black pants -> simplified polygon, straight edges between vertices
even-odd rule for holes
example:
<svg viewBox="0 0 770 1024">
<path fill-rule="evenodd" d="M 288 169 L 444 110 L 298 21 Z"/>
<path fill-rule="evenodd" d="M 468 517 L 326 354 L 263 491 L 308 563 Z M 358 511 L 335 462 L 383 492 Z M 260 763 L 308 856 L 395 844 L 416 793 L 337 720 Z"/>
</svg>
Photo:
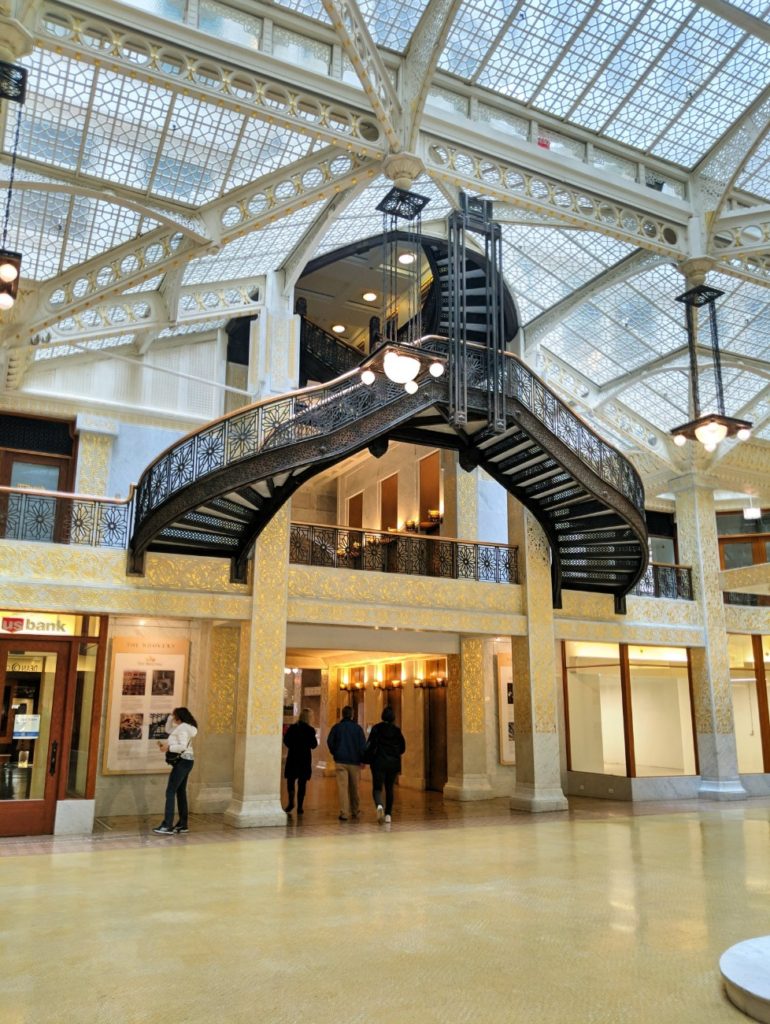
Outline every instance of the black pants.
<svg viewBox="0 0 770 1024">
<path fill-rule="evenodd" d="M 287 809 L 293 809 L 295 801 L 295 781 L 297 784 L 297 807 L 298 811 L 302 811 L 306 792 L 307 780 L 303 778 L 296 779 L 294 778 L 287 778 L 287 782 L 288 802 Z"/>
<path fill-rule="evenodd" d="M 385 798 L 384 809 L 386 814 L 392 814 L 394 798 L 394 785 L 398 774 L 397 770 L 385 768 L 377 768 L 372 765 L 373 793 L 373 798 L 375 806 L 383 805 L 382 792 L 384 786 Z"/>
<path fill-rule="evenodd" d="M 172 828 L 174 824 L 173 820 L 175 801 L 178 806 L 178 824 L 183 827 L 187 827 L 188 821 L 187 780 L 194 763 L 193 760 L 181 758 L 173 767 L 170 772 L 165 795 L 165 811 L 163 823 L 167 828 Z"/>
</svg>

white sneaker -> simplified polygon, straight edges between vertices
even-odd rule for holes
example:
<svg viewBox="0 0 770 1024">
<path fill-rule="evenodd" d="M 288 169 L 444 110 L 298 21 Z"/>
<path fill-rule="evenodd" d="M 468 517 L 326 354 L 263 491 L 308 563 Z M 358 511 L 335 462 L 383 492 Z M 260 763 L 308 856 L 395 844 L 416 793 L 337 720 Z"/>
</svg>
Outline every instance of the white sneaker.
<svg viewBox="0 0 770 1024">
<path fill-rule="evenodd" d="M 379 823 L 382 823 L 384 819 L 384 810 L 382 805 L 377 805 L 377 819 Z"/>
<path fill-rule="evenodd" d="M 392 819 L 390 814 L 386 814 L 385 817 L 385 823 L 391 823 Z"/>
</svg>

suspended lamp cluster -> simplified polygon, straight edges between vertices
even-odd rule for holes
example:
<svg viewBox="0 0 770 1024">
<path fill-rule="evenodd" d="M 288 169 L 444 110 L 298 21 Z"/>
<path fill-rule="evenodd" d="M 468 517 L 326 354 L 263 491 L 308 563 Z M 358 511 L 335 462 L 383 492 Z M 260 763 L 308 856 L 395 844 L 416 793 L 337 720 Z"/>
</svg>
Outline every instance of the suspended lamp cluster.
<svg viewBox="0 0 770 1024">
<path fill-rule="evenodd" d="M 14 306 L 18 293 L 22 259 L 21 253 L 8 249 L 7 244 L 20 133 L 22 107 L 26 94 L 27 70 L 20 66 L 0 61 L 0 100 L 18 104 L 10 171 L 3 212 L 2 239 L 0 243 L 0 312 L 7 311 Z"/>
<path fill-rule="evenodd" d="M 699 285 L 675 298 L 685 306 L 688 343 L 691 405 L 693 419 L 671 430 L 675 445 L 682 447 L 691 439 L 701 443 L 707 452 L 713 452 L 719 443 L 729 436 L 744 441 L 750 438 L 752 425 L 750 421 L 727 416 L 725 412 L 723 384 L 715 302 L 724 292 L 704 285 Z M 701 407 L 699 373 L 698 368 L 699 312 L 704 306 L 708 315 L 709 339 L 708 350 L 712 364 L 715 389 L 715 399 L 716 411 L 704 413 Z"/>
<path fill-rule="evenodd" d="M 376 340 L 384 350 L 381 366 L 382 371 L 391 382 L 402 385 L 408 393 L 412 394 L 418 391 L 417 378 L 426 365 L 432 376 L 439 377 L 445 372 L 445 364 L 434 358 L 428 360 L 420 351 L 422 328 L 421 279 L 421 212 L 430 199 L 404 189 L 393 187 L 375 208 L 383 214 L 383 274 L 381 294 L 382 306 Z M 370 367 L 361 372 L 361 381 L 369 387 L 377 380 L 375 370 Z"/>
</svg>

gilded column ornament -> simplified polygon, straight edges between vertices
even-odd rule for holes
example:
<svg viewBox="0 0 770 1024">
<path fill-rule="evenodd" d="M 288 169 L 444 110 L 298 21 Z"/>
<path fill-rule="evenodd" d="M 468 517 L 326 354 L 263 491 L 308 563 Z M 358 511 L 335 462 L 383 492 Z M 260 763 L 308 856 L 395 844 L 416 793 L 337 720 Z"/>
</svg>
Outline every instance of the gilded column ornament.
<svg viewBox="0 0 770 1024">
<path fill-rule="evenodd" d="M 474 470 L 473 472 L 457 472 L 457 536 L 463 539 L 476 539 L 478 531 L 478 471 Z"/>
<path fill-rule="evenodd" d="M 235 727 L 235 710 L 238 679 L 240 644 L 240 628 L 232 626 L 216 626 L 212 631 L 207 712 L 208 732 L 215 734 L 228 734 L 233 732 Z"/>
<path fill-rule="evenodd" d="M 489 798 L 492 794 L 486 762 L 485 712 L 483 668 L 483 640 L 473 637 L 462 637 L 460 655 L 449 655 L 447 659 L 448 693 L 447 698 L 448 777 L 443 796 L 448 799 L 472 800 Z"/>
<path fill-rule="evenodd" d="M 463 733 L 478 734 L 484 732 L 484 691 L 482 661 L 482 640 L 475 638 L 463 638 L 461 642 L 462 706 Z"/>
<path fill-rule="evenodd" d="M 546 537 L 536 520 L 523 506 L 509 497 L 509 539 L 519 547 L 519 570 L 523 593 L 523 606 L 527 616 L 527 634 L 511 637 L 516 739 L 516 782 L 510 806 L 517 810 L 542 811 L 566 809 L 567 803 L 561 788 L 560 757 L 555 686 L 555 639 L 549 551 Z"/>
<path fill-rule="evenodd" d="M 76 420 L 75 431 L 78 437 L 77 477 L 75 485 L 76 492 L 84 495 L 107 496 L 111 455 L 118 428 L 117 422 L 109 418 L 80 413 Z"/>
<path fill-rule="evenodd" d="M 690 475 L 674 482 L 680 560 L 693 566 L 693 594 L 701 609 L 705 644 L 690 649 L 690 656 L 696 729 L 701 780 L 699 794 L 716 799 L 740 799 L 747 796 L 738 776 L 737 753 L 734 728 L 728 647 L 724 606 L 720 582 L 719 551 L 713 490 Z"/>
</svg>

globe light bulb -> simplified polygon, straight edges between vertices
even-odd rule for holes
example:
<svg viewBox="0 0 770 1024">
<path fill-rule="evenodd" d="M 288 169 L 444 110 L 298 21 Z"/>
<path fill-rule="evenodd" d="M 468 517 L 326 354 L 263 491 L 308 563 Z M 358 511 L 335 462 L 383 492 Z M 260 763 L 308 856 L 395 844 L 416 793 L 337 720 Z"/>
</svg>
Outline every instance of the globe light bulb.
<svg viewBox="0 0 770 1024">
<path fill-rule="evenodd" d="M 710 452 L 715 451 L 717 446 L 716 442 L 710 441 L 704 443 L 704 447 L 705 451 Z"/>
<path fill-rule="evenodd" d="M 684 446 L 687 442 L 687 438 L 682 434 L 678 434 L 673 437 L 674 444 L 680 447 Z"/>
<path fill-rule="evenodd" d="M 751 430 L 748 428 L 742 428 L 738 430 L 736 437 L 741 441 L 745 441 L 751 438 Z"/>
<path fill-rule="evenodd" d="M 7 283 L 11 283 L 17 279 L 19 272 L 17 267 L 15 264 L 8 262 L 0 262 L 0 281 Z"/>
<path fill-rule="evenodd" d="M 445 371 L 445 365 L 440 362 L 435 362 L 430 365 L 429 370 L 430 374 L 435 378 L 442 376 Z"/>
<path fill-rule="evenodd" d="M 7 310 L 11 308 L 14 304 L 15 300 L 13 296 L 6 292 L 0 292 L 0 310 Z"/>
<path fill-rule="evenodd" d="M 400 354 L 394 351 L 388 351 L 385 356 L 383 362 L 383 368 L 388 378 L 394 383 L 405 384 L 416 377 L 420 369 L 420 362 L 417 358 Z"/>
<path fill-rule="evenodd" d="M 361 372 L 361 380 L 364 385 L 370 386 L 374 383 L 375 379 L 375 375 L 373 371 L 368 369 Z"/>
<path fill-rule="evenodd" d="M 728 429 L 725 424 L 717 421 L 709 421 L 699 425 L 695 429 L 695 436 L 704 446 L 708 450 L 713 450 L 727 435 Z M 712 444 L 715 447 L 708 449 L 708 444 Z"/>
<path fill-rule="evenodd" d="M 410 394 L 413 394 L 417 392 L 418 388 L 416 381 L 412 380 L 406 382 L 404 386 L 406 391 Z"/>
</svg>

